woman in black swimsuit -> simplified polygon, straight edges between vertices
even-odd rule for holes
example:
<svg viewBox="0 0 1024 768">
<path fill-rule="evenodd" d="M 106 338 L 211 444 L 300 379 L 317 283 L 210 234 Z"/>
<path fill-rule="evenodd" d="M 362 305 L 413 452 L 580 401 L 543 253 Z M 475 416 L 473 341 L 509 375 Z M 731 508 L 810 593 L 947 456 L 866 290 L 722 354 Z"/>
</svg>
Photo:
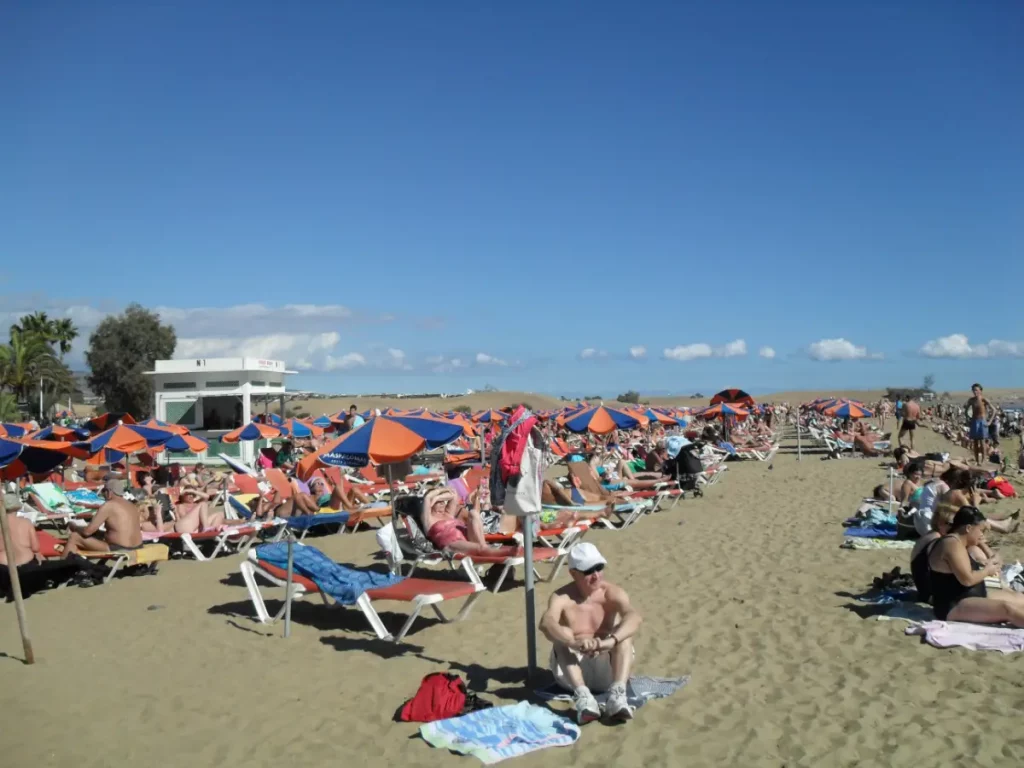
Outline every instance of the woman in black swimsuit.
<svg viewBox="0 0 1024 768">
<path fill-rule="evenodd" d="M 1008 590 L 1001 589 L 989 594 L 984 583 L 986 577 L 999 575 L 1000 563 L 994 559 L 985 566 L 970 557 L 969 549 L 978 545 L 982 540 L 987 524 L 985 516 L 975 507 L 965 506 L 957 511 L 950 526 L 950 532 L 932 545 L 928 554 L 929 578 L 932 600 L 937 618 L 945 620 L 992 624 L 1007 622 L 1016 627 L 1024 627 L 1024 595 Z"/>
</svg>

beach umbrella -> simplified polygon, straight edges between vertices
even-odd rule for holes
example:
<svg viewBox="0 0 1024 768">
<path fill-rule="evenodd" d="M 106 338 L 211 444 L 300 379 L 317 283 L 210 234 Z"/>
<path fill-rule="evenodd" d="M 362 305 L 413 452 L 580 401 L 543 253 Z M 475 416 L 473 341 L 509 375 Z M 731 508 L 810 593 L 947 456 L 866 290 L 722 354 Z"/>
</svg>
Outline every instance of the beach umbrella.
<svg viewBox="0 0 1024 768">
<path fill-rule="evenodd" d="M 333 423 L 330 417 L 325 414 L 318 417 L 312 421 L 313 425 L 322 429 L 326 429 L 331 427 Z"/>
<path fill-rule="evenodd" d="M 153 418 L 140 422 L 140 426 L 160 428 L 161 429 L 168 430 L 177 434 L 188 434 L 189 432 L 188 428 L 180 425 L 161 421 Z"/>
<path fill-rule="evenodd" d="M 281 430 L 276 427 L 259 423 L 254 421 L 228 433 L 220 437 L 220 442 L 231 443 L 236 443 L 240 441 L 251 441 L 276 438 L 281 436 Z"/>
<path fill-rule="evenodd" d="M 453 441 L 463 434 L 463 428 L 459 425 L 435 419 L 380 416 L 326 444 L 316 455 L 322 463 L 334 466 L 365 466 L 370 463 L 387 464 L 407 459 L 422 450 L 440 447 Z"/>
<path fill-rule="evenodd" d="M 0 423 L 0 436 L 5 436 L 18 438 L 23 437 L 29 434 L 33 428 L 30 423 Z"/>
<path fill-rule="evenodd" d="M 744 408 L 740 405 L 735 403 L 719 403 L 700 411 L 698 415 L 705 419 L 712 418 L 722 418 L 733 417 L 742 420 L 749 416 L 749 411 Z"/>
<path fill-rule="evenodd" d="M 162 428 L 148 427 L 132 423 L 133 424 L 119 424 L 96 435 L 86 440 L 74 443 L 77 448 L 85 450 L 90 456 L 104 450 L 110 450 L 131 454 L 153 447 L 161 446 L 175 436 L 174 432 Z"/>
<path fill-rule="evenodd" d="M 161 446 L 162 449 L 172 453 L 189 452 L 197 454 L 207 451 L 209 447 L 209 442 L 202 438 L 189 434 L 173 434 L 171 438 Z"/>
<path fill-rule="evenodd" d="M 46 474 L 72 457 L 83 458 L 87 455 L 83 450 L 74 447 L 72 443 L 0 437 L 0 466 L 3 478 L 9 480 L 28 474 Z"/>
<path fill-rule="evenodd" d="M 501 411 L 493 409 L 479 412 L 472 417 L 472 421 L 480 423 L 499 423 L 504 421 L 509 415 Z"/>
<path fill-rule="evenodd" d="M 639 426 L 647 421 L 643 417 L 605 406 L 596 406 L 598 407 L 587 408 L 566 418 L 564 422 L 565 427 L 574 432 L 590 432 L 596 434 L 606 434 L 618 429 L 631 429 Z"/>
<path fill-rule="evenodd" d="M 869 418 L 874 415 L 872 411 L 852 402 L 845 402 L 834 406 L 826 411 L 826 413 L 835 417 L 856 419 L 865 418 Z"/>
<path fill-rule="evenodd" d="M 752 406 L 755 404 L 754 398 L 744 391 L 740 389 L 730 388 L 719 392 L 711 398 L 710 405 L 714 406 L 720 403 L 741 404 Z"/>
<path fill-rule="evenodd" d="M 650 422 L 655 422 L 668 425 L 676 425 L 677 423 L 676 419 L 666 413 L 649 408 L 641 412 Z"/>
<path fill-rule="evenodd" d="M 67 442 L 73 442 L 85 439 L 89 437 L 88 431 L 78 428 L 71 428 L 58 425 L 51 425 L 27 436 L 33 440 L 45 440 Z"/>
<path fill-rule="evenodd" d="M 287 437 L 299 438 L 318 437 L 323 435 L 324 430 L 319 427 L 295 418 L 288 418 L 279 424 L 275 425 L 280 431 L 282 436 Z"/>
<path fill-rule="evenodd" d="M 136 423 L 135 419 L 128 413 L 108 412 L 95 417 L 86 422 L 83 426 L 91 433 L 96 434 L 109 429 L 120 423 L 122 424 L 131 425 Z"/>
</svg>

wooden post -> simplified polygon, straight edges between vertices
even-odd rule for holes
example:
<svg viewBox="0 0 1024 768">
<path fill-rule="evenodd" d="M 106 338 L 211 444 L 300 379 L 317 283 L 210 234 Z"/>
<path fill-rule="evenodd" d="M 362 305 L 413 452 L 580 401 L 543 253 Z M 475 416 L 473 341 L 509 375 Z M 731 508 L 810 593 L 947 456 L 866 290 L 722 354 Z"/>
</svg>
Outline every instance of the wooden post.
<svg viewBox="0 0 1024 768">
<path fill-rule="evenodd" d="M 35 661 L 25 613 L 23 599 L 18 571 L 13 561 L 13 549 L 8 526 L 6 508 L 0 512 L 0 529 L 8 559 L 7 565 L 10 581 L 10 588 L 14 597 L 16 612 L 23 644 L 25 663 L 31 665 Z"/>
</svg>

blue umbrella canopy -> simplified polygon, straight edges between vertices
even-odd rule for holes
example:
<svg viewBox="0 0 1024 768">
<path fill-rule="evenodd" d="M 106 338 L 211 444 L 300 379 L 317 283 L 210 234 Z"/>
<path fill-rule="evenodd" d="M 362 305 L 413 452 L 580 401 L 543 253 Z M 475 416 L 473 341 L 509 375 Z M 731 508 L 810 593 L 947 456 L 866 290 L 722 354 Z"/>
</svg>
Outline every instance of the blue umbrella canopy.
<svg viewBox="0 0 1024 768">
<path fill-rule="evenodd" d="M 364 466 L 370 463 L 381 464 L 403 460 L 422 450 L 441 447 L 457 439 L 464 431 L 461 425 L 436 419 L 402 416 L 392 417 L 380 415 L 328 444 L 316 454 L 322 463 L 335 466 Z"/>
<path fill-rule="evenodd" d="M 616 429 L 631 429 L 639 426 L 641 422 L 639 418 L 619 410 L 603 406 L 598 406 L 585 409 L 573 415 L 566 417 L 564 423 L 567 428 L 574 432 L 592 431 L 596 434 L 605 434 Z"/>
</svg>

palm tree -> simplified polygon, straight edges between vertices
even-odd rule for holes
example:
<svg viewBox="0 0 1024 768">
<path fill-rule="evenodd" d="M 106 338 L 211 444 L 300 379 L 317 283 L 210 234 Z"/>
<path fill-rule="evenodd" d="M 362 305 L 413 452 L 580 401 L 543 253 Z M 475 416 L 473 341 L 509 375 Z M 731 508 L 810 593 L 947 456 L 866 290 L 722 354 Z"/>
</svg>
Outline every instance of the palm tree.
<svg viewBox="0 0 1024 768">
<path fill-rule="evenodd" d="M 64 356 L 70 351 L 73 341 L 79 335 L 79 331 L 70 318 L 64 318 L 52 322 L 53 330 L 53 340 L 58 344 L 60 359 L 63 360 Z"/>
<path fill-rule="evenodd" d="M 33 333 L 42 337 L 45 341 L 49 342 L 53 340 L 54 330 L 54 322 L 49 319 L 47 313 L 42 311 L 38 311 L 32 314 L 23 316 L 18 324 L 11 326 L 11 331 L 12 337 L 15 332 Z"/>
<path fill-rule="evenodd" d="M 10 393 L 0 392 L 0 422 L 18 422 L 21 418 L 21 413 L 14 395 Z"/>
<path fill-rule="evenodd" d="M 19 402 L 27 402 L 40 388 L 61 395 L 70 393 L 74 387 L 73 377 L 69 369 L 59 360 L 46 339 L 38 334 L 21 330 L 11 332 L 10 343 L 0 347 L 0 388 L 7 388 Z"/>
</svg>

